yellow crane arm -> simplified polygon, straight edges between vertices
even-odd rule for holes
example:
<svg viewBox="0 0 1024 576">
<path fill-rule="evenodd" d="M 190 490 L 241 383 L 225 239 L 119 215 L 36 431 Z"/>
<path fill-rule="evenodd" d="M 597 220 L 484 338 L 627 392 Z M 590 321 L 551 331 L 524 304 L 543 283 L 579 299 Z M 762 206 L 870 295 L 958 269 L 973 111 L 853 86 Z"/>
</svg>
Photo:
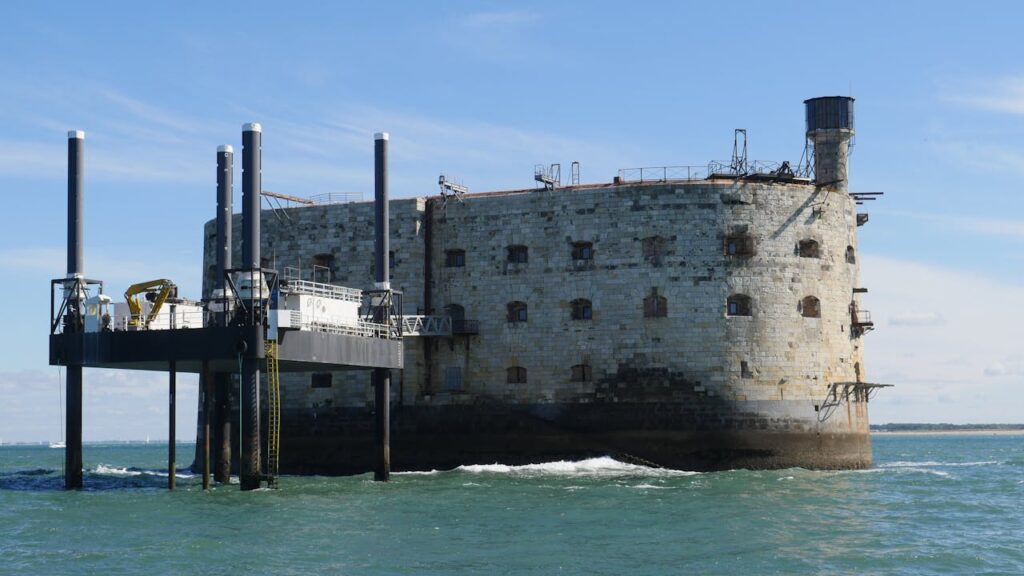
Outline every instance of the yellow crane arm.
<svg viewBox="0 0 1024 576">
<path fill-rule="evenodd" d="M 124 294 L 131 316 L 128 324 L 135 327 L 142 326 L 147 328 L 156 317 L 165 302 L 176 290 L 176 285 L 168 279 L 158 279 L 130 285 Z M 138 297 L 145 293 L 156 293 L 150 312 L 143 322 L 142 315 L 142 305 Z"/>
</svg>

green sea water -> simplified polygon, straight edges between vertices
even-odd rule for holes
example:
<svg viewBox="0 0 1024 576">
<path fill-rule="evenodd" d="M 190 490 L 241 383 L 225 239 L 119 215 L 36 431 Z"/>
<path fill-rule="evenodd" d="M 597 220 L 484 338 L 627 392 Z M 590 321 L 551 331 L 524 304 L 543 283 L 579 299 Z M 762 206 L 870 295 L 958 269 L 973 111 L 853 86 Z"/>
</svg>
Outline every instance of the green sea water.
<svg viewBox="0 0 1024 576">
<path fill-rule="evenodd" d="M 801 469 L 694 473 L 646 468 L 603 459 L 524 466 L 469 466 L 450 471 L 396 475 L 390 484 L 374 483 L 371 477 L 283 477 L 280 490 L 241 493 L 234 484 L 203 493 L 197 477 L 180 470 L 177 492 L 165 490 L 165 445 L 86 445 L 85 491 L 60 491 L 62 451 L 46 447 L 0 446 L 0 574 L 673 574 L 1024 574 L 1024 436 L 987 436 L 876 436 L 874 469 L 828 473 Z M 188 445 L 180 444 L 178 454 L 190 454 Z"/>
</svg>

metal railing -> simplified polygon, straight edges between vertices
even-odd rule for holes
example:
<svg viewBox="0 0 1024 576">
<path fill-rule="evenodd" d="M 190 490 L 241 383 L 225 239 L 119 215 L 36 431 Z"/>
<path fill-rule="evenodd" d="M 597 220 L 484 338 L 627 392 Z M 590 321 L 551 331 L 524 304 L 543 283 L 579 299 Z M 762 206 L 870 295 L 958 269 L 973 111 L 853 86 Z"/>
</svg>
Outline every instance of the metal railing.
<svg viewBox="0 0 1024 576">
<path fill-rule="evenodd" d="M 50 333 L 54 335 L 67 331 L 78 332 L 84 330 L 85 302 L 89 297 L 92 289 L 96 289 L 98 294 L 103 294 L 103 282 L 99 280 L 92 280 L 79 276 L 51 280 L 50 295 Z M 61 296 L 56 295 L 58 290 L 62 292 Z"/>
<path fill-rule="evenodd" d="M 363 320 L 359 320 L 356 324 L 340 324 L 320 322 L 313 321 L 308 324 L 309 329 L 313 331 L 352 336 L 383 339 L 392 337 L 393 328 L 389 325 L 371 322 Z"/>
<path fill-rule="evenodd" d="M 791 169 L 780 162 L 755 160 L 738 165 L 730 161 L 713 161 L 703 166 L 661 166 L 619 169 L 618 178 L 621 183 L 637 182 L 641 183 L 649 182 L 689 181 L 704 180 L 712 176 L 728 176 L 737 178 L 756 175 L 769 176 L 790 177 L 794 175 Z"/>
<path fill-rule="evenodd" d="M 459 319 L 452 319 L 452 326 L 451 330 L 453 335 L 475 335 L 479 334 L 479 320 Z"/>
<path fill-rule="evenodd" d="M 168 326 L 152 324 L 147 326 L 144 320 L 144 315 L 126 315 L 117 319 L 113 329 L 117 331 L 149 331 L 187 329 L 203 328 L 215 324 L 208 310 L 204 308 L 195 310 L 168 312 Z M 161 315 L 156 317 L 161 320 Z M 168 307 L 173 306 L 167 303 Z"/>
<path fill-rule="evenodd" d="M 766 175 L 777 173 L 782 166 L 780 162 L 753 160 L 755 161 L 745 162 L 741 165 L 737 165 L 730 161 L 711 161 L 708 166 L 708 171 L 710 175 L 721 175 L 739 177 L 753 175 Z"/>
<path fill-rule="evenodd" d="M 402 318 L 404 336 L 418 336 L 422 337 L 435 336 L 450 336 L 452 333 L 452 319 L 446 316 L 405 315 Z"/>
<path fill-rule="evenodd" d="M 657 182 L 702 180 L 708 178 L 708 166 L 660 166 L 658 167 L 645 167 L 620 169 L 618 173 L 620 182 Z"/>
<path fill-rule="evenodd" d="M 363 299 L 363 291 L 358 289 L 311 281 L 292 278 L 287 278 L 282 284 L 282 290 L 286 291 L 293 294 L 305 294 L 358 303 L 361 303 Z"/>
<path fill-rule="evenodd" d="M 315 205 L 341 204 L 359 202 L 363 201 L 363 196 L 361 192 L 332 192 L 314 195 L 309 198 Z"/>
</svg>

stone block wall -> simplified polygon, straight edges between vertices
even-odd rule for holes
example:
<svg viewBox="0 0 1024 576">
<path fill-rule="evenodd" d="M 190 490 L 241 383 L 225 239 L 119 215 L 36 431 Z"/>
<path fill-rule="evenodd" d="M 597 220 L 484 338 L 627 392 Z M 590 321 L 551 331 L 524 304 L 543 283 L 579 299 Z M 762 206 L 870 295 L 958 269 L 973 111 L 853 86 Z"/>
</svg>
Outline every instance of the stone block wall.
<svg viewBox="0 0 1024 576">
<path fill-rule="evenodd" d="M 721 180 L 678 183 L 584 186 L 547 191 L 537 190 L 468 196 L 464 202 L 434 202 L 432 221 L 426 222 L 428 198 L 393 200 L 391 206 L 392 286 L 403 291 L 407 313 L 424 312 L 425 228 L 431 226 L 432 308 L 438 314 L 451 304 L 463 307 L 466 319 L 479 321 L 479 334 L 448 339 L 406 339 L 406 369 L 392 375 L 395 406 L 501 403 L 660 403 L 701 394 L 733 402 L 794 401 L 808 408 L 823 399 L 831 382 L 864 379 L 862 339 L 851 333 L 850 306 L 859 283 L 858 264 L 846 262 L 848 246 L 856 257 L 856 205 L 844 192 L 820 192 L 810 185 Z M 354 203 L 263 211 L 263 253 L 276 268 L 295 265 L 310 273 L 315 255 L 333 254 L 332 282 L 367 290 L 373 286 L 372 203 Z M 330 387 L 313 388 L 310 375 L 283 376 L 286 412 L 329 428 L 330 412 L 343 407 L 373 407 L 368 372 L 334 373 Z M 727 300 L 738 293 L 750 297 L 751 316 L 728 316 Z M 213 222 L 206 225 L 206 295 L 212 287 Z M 645 317 L 645 299 L 665 298 L 665 317 Z M 811 295 L 820 301 L 820 318 L 801 316 L 801 301 Z M 508 304 L 526 303 L 526 322 L 510 322 Z M 807 239 L 817 242 L 818 257 L 801 257 L 798 245 Z M 591 313 L 572 319 L 574 300 L 589 300 Z M 509 261 L 509 246 L 527 246 L 526 262 Z M 509 383 L 508 368 L 526 368 L 526 382 Z M 738 239 L 747 253 L 727 255 L 729 239 Z M 592 259 L 579 259 L 585 242 L 592 248 Z M 240 222 L 236 215 L 235 253 L 238 257 Z M 463 265 L 445 255 L 463 251 Z M 431 346 L 431 365 L 425 363 L 424 346 Z"/>
</svg>

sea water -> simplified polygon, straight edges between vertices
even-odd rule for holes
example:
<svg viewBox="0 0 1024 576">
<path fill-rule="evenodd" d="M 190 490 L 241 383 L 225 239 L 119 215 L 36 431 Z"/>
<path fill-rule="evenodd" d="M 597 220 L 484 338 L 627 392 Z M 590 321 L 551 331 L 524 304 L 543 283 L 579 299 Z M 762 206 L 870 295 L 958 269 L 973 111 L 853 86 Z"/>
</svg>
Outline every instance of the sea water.
<svg viewBox="0 0 1024 576">
<path fill-rule="evenodd" d="M 484 465 L 424 473 L 394 474 L 392 483 L 374 483 L 371 477 L 282 477 L 280 489 L 241 493 L 235 484 L 202 492 L 199 477 L 180 469 L 175 492 L 166 491 L 166 445 L 85 445 L 85 491 L 62 492 L 62 450 L 20 446 L 0 446 L 0 573 L 10 574 L 700 574 L 1024 574 L 1024 436 L 947 436 L 875 436 L 875 467 L 860 471 L 812 471 L 800 469 L 703 473 L 647 468 L 603 458 L 522 466 Z M 189 446 L 181 443 L 177 454 L 191 454 Z"/>
</svg>

